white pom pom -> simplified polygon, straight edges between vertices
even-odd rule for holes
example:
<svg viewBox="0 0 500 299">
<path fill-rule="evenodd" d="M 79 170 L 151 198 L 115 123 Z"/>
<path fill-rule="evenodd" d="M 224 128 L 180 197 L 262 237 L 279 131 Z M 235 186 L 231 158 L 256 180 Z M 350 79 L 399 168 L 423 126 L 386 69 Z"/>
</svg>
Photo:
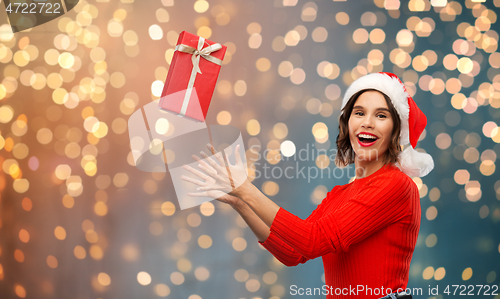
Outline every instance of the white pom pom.
<svg viewBox="0 0 500 299">
<path fill-rule="evenodd" d="M 428 154 L 419 152 L 413 149 L 413 148 L 410 144 L 399 156 L 399 161 L 397 165 L 400 170 L 409 176 L 423 177 L 427 175 L 434 167 L 434 163 L 432 157 Z"/>
</svg>

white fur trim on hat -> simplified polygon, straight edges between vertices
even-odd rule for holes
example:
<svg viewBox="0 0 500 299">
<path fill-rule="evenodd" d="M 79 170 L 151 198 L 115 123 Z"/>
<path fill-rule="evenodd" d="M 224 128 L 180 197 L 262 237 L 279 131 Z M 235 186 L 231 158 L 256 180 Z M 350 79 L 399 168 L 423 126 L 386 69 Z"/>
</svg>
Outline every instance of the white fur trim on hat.
<svg viewBox="0 0 500 299">
<path fill-rule="evenodd" d="M 391 100 L 401 120 L 400 143 L 403 145 L 410 143 L 409 134 L 409 111 L 408 98 L 410 95 L 406 92 L 402 83 L 395 77 L 391 77 L 388 75 L 380 73 L 371 73 L 355 80 L 349 87 L 346 92 L 343 99 L 341 108 L 343 109 L 351 97 L 356 93 L 362 90 L 369 89 L 375 89 L 387 95 Z"/>
<path fill-rule="evenodd" d="M 419 152 L 412 148 L 410 144 L 403 152 L 399 154 L 399 161 L 396 165 L 401 171 L 409 176 L 413 176 L 422 177 L 427 175 L 434 167 L 434 163 L 432 157 L 428 154 Z"/>
</svg>

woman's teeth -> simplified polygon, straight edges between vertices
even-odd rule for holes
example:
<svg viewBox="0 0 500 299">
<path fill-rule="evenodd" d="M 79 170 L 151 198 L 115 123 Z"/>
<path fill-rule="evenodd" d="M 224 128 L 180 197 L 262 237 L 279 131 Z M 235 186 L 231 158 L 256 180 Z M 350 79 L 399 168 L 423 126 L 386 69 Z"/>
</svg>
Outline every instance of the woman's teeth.
<svg viewBox="0 0 500 299">
<path fill-rule="evenodd" d="M 358 137 L 368 139 L 377 139 L 377 137 L 372 135 L 363 134 L 359 134 Z"/>
<path fill-rule="evenodd" d="M 377 137 L 371 135 L 363 134 L 359 134 L 358 136 L 359 140 L 363 143 L 369 143 L 373 142 L 377 140 Z"/>
</svg>

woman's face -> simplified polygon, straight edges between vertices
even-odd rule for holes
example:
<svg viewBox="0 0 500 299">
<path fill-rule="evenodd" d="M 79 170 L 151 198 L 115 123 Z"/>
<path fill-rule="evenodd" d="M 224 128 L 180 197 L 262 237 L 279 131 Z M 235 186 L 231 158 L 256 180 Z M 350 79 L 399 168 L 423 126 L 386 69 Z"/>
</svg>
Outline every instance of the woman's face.
<svg viewBox="0 0 500 299">
<path fill-rule="evenodd" d="M 394 123 L 384 96 L 379 91 L 366 91 L 359 96 L 355 103 L 348 122 L 350 142 L 353 149 L 356 155 L 356 160 L 361 161 L 373 161 L 382 160 L 384 154 L 387 150 L 390 143 Z"/>
</svg>

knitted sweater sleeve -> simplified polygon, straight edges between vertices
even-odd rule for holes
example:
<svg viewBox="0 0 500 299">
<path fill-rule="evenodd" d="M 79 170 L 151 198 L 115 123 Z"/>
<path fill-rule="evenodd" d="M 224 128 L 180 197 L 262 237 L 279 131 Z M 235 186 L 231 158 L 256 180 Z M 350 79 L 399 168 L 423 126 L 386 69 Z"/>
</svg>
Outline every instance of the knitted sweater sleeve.
<svg viewBox="0 0 500 299">
<path fill-rule="evenodd" d="M 334 253 L 342 251 L 348 251 L 350 245 L 354 244 L 368 237 L 375 232 L 404 217 L 410 203 L 409 199 L 412 192 L 418 192 L 414 183 L 409 177 L 402 173 L 392 173 L 392 175 L 379 175 L 368 181 L 357 185 L 358 190 L 340 207 L 324 211 L 322 216 L 312 221 L 303 220 L 285 210 L 280 208 L 269 230 L 306 259 L 312 259 L 330 253 Z"/>
<path fill-rule="evenodd" d="M 310 259 L 305 257 L 296 250 L 281 239 L 280 239 L 275 232 L 271 231 L 267 239 L 263 242 L 257 241 L 283 264 L 289 267 L 304 263 Z M 306 223 L 312 223 L 316 221 L 323 215 L 327 202 L 328 195 L 334 191 L 328 192 L 327 196 L 317 207 L 311 214 L 311 215 L 304 220 L 302 220 Z"/>
<path fill-rule="evenodd" d="M 299 253 L 289 245 L 280 239 L 274 232 L 270 232 L 270 234 L 265 242 L 257 241 L 266 249 L 278 260 L 283 264 L 289 267 L 296 266 L 310 260 Z"/>
</svg>

